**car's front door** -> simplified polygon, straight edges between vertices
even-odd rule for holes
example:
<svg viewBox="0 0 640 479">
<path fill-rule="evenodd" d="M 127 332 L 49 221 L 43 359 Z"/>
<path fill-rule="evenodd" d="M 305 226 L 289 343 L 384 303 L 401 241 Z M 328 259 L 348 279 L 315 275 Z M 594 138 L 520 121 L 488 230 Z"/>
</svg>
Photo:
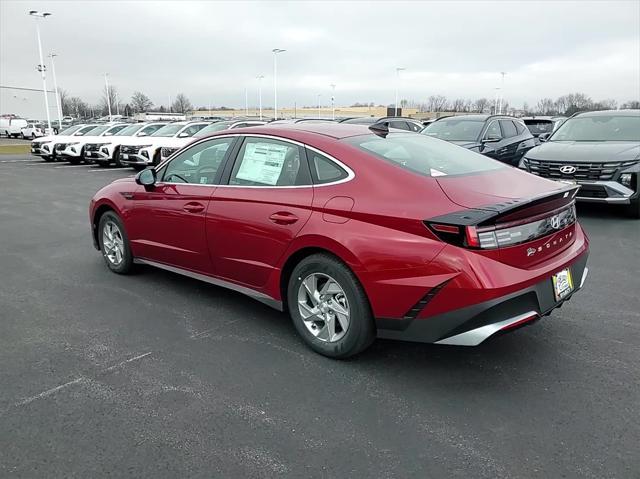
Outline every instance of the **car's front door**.
<svg viewBox="0 0 640 479">
<path fill-rule="evenodd" d="M 205 229 L 205 219 L 210 198 L 218 182 L 227 153 L 235 140 L 232 136 L 199 142 L 178 155 L 158 171 L 158 182 L 152 187 L 138 189 L 135 194 L 130 237 L 136 256 L 194 271 L 211 274 L 212 270 Z"/>
<path fill-rule="evenodd" d="M 310 217 L 313 198 L 313 189 L 304 149 L 299 145 L 286 141 L 248 135 L 244 140 L 237 153 L 235 162 L 229 163 L 224 176 L 229 179 L 216 189 L 210 201 L 206 222 L 207 236 L 216 275 L 226 279 L 252 287 L 259 287 L 264 285 L 289 245 Z"/>
</svg>

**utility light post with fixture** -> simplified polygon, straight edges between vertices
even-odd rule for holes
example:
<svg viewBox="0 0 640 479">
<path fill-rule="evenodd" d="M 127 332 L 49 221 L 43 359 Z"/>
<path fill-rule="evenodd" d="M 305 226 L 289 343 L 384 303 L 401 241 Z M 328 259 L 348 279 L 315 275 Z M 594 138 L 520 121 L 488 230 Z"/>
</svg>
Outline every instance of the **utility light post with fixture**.
<svg viewBox="0 0 640 479">
<path fill-rule="evenodd" d="M 318 114 L 318 118 L 321 118 L 321 107 L 320 100 L 322 95 L 318 93 L 317 98 Z"/>
<path fill-rule="evenodd" d="M 399 92 L 400 72 L 406 70 L 406 68 L 398 67 L 396 69 L 396 84 L 395 105 L 395 114 L 394 116 L 398 117 L 398 108 Z"/>
<path fill-rule="evenodd" d="M 49 57 L 51 60 L 52 71 L 54 84 L 54 88 L 55 92 L 58 115 L 59 131 L 62 131 L 62 116 L 61 101 L 58 88 L 55 67 L 55 63 L 54 58 L 58 55 L 54 53 L 49 53 Z"/>
<path fill-rule="evenodd" d="M 259 111 L 259 115 L 261 121 L 263 119 L 262 100 L 262 88 L 261 84 L 264 77 L 263 75 L 260 75 L 255 78 L 258 80 L 258 93 Z"/>
<path fill-rule="evenodd" d="M 335 89 L 336 85 L 335 84 L 331 84 L 330 86 L 332 89 L 331 103 L 332 111 L 332 120 L 335 120 Z"/>
<path fill-rule="evenodd" d="M 500 94 L 499 113 L 501 114 L 503 113 L 502 108 L 503 110 L 503 105 L 504 85 L 504 81 L 506 73 L 506 72 L 502 71 L 504 72 L 500 72 L 502 77 L 502 80 Z"/>
<path fill-rule="evenodd" d="M 41 38 L 39 24 L 40 20 L 52 15 L 51 13 L 45 12 L 40 12 L 36 10 L 32 10 L 28 12 L 36 21 L 36 28 L 39 52 L 40 63 L 37 68 L 40 73 L 41 71 L 43 86 L 43 92 L 45 101 L 45 105 L 49 134 L 52 131 L 49 107 L 46 84 L 46 67 L 44 63 L 42 49 Z"/>
<path fill-rule="evenodd" d="M 108 109 L 109 121 L 113 120 L 112 119 L 111 102 L 109 87 L 108 81 L 107 76 L 108 78 L 108 73 L 104 73 L 105 86 L 106 90 L 106 97 Z"/>
<path fill-rule="evenodd" d="M 274 62 L 274 120 L 278 120 L 277 99 L 277 55 L 286 51 L 287 50 L 275 48 L 272 50 Z"/>
</svg>

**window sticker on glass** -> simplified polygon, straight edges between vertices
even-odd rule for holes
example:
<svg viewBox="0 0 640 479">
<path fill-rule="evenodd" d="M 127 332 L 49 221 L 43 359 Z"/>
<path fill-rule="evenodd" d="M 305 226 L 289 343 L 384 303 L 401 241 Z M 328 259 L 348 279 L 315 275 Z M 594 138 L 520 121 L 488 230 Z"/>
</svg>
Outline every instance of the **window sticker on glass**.
<svg viewBox="0 0 640 479">
<path fill-rule="evenodd" d="M 247 143 L 241 165 L 235 178 L 244 180 L 273 186 L 276 185 L 281 174 L 287 152 L 290 147 L 283 145 L 264 143 Z"/>
</svg>

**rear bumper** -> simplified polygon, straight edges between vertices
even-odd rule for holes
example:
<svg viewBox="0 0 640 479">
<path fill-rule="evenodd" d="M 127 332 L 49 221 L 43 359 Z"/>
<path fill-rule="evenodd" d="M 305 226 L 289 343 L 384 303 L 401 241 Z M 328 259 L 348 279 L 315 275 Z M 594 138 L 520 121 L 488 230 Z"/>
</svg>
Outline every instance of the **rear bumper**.
<svg viewBox="0 0 640 479">
<path fill-rule="evenodd" d="M 587 263 L 588 251 L 584 251 L 569 267 L 575 282 L 574 291 L 561 301 L 555 301 L 551 276 L 531 286 L 501 297 L 437 315 L 424 318 L 396 320 L 380 319 L 376 320 L 379 338 L 441 344 L 474 346 L 479 344 L 494 334 L 516 328 L 534 321 L 548 314 L 554 309 L 560 307 L 583 287 L 588 273 Z"/>
</svg>

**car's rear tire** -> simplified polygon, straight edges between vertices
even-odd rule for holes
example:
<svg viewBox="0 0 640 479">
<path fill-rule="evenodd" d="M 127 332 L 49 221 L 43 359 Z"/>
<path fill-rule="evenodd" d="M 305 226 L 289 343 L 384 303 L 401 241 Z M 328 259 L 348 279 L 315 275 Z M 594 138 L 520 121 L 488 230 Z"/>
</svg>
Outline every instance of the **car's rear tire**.
<svg viewBox="0 0 640 479">
<path fill-rule="evenodd" d="M 294 269 L 289 280 L 287 291 L 288 309 L 296 329 L 308 346 L 318 353 L 332 358 L 341 359 L 356 355 L 368 347 L 375 338 L 375 327 L 371 310 L 367 297 L 360 283 L 352 271 L 338 259 L 328 254 L 314 254 L 303 259 Z"/>
<path fill-rule="evenodd" d="M 98 228 L 98 239 L 103 258 L 108 268 L 112 271 L 119 274 L 126 274 L 130 273 L 133 267 L 133 257 L 127 235 L 123 224 L 118 215 L 111 211 L 106 211 L 100 218 Z"/>
</svg>

